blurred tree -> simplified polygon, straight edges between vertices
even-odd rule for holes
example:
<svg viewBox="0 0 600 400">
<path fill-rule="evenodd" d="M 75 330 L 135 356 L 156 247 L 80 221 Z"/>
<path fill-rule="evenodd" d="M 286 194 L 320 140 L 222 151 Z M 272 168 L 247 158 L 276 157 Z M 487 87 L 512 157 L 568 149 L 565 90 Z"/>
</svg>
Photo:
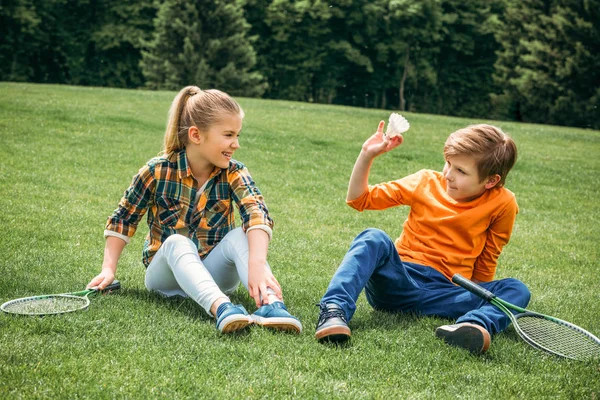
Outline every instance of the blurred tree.
<svg viewBox="0 0 600 400">
<path fill-rule="evenodd" d="M 182 0 L 51 0 L 0 0 L 0 79 L 7 80 L 105 86 L 174 89 L 193 83 L 206 87 L 218 87 L 233 94 L 370 107 L 388 108 L 471 117 L 482 117 L 600 128 L 600 0 L 418 0 L 335 0 L 217 0 L 193 2 Z"/>
<path fill-rule="evenodd" d="M 249 26 L 243 15 L 244 1 L 238 0 L 192 2 L 181 0 L 165 0 L 161 5 L 154 23 L 155 30 L 152 39 L 145 43 L 145 49 L 142 53 L 141 67 L 146 80 L 146 86 L 153 89 L 164 89 L 175 90 L 190 84 L 195 84 L 203 88 L 219 88 L 233 95 L 254 96 L 261 96 L 266 87 L 262 74 L 254 69 L 256 62 L 256 53 L 251 43 L 256 39 L 248 35 Z"/>
<path fill-rule="evenodd" d="M 352 6 L 353 0 L 345 0 L 329 3 L 318 0 L 250 0 L 247 9 L 248 20 L 252 25 L 252 32 L 261 38 L 257 44 L 260 69 L 265 73 L 270 85 L 266 95 L 275 98 L 332 103 L 348 69 L 355 65 L 369 64 L 369 60 L 363 56 L 345 38 L 347 31 L 345 21 L 347 8 Z"/>
<path fill-rule="evenodd" d="M 90 37 L 91 41 L 86 62 L 86 69 L 94 76 L 93 83 L 102 86 L 127 87 L 131 88 L 143 86 L 145 81 L 139 64 L 142 58 L 141 51 L 142 43 L 150 39 L 154 29 L 153 20 L 156 15 L 158 6 L 156 2 L 111 0 L 96 0 L 97 11 Z"/>
<path fill-rule="evenodd" d="M 460 0 L 443 0 L 442 5 L 442 39 L 437 57 L 433 61 L 437 75 L 436 84 L 429 88 L 430 95 L 426 98 L 416 95 L 422 109 L 440 114 L 460 116 L 489 116 L 492 112 L 492 105 L 490 96 L 497 88 L 492 78 L 495 62 L 497 58 L 496 53 L 501 47 L 495 39 L 490 19 L 503 12 L 504 0 L 474 0 L 467 2 Z"/>
<path fill-rule="evenodd" d="M 32 0 L 13 0 L 0 3 L 0 33 L 2 39 L 0 43 L 0 54 L 2 79 L 22 81 L 62 83 L 69 82 L 70 75 L 67 63 L 68 47 L 73 41 L 71 32 L 67 31 L 63 23 L 69 18 L 69 8 L 66 0 L 57 0 L 53 2 L 43 2 Z M 67 8 L 67 12 L 63 15 L 59 10 L 63 7 Z"/>
<path fill-rule="evenodd" d="M 554 0 L 550 1 L 534 0 L 509 1 L 506 12 L 500 16 L 497 22 L 496 37 L 503 47 L 496 64 L 496 77 L 503 90 L 496 98 L 497 103 L 509 107 L 515 119 L 524 121 L 595 128 L 600 128 L 599 110 L 600 106 L 600 0 Z"/>
<path fill-rule="evenodd" d="M 377 0 L 365 2 L 362 10 L 366 25 L 363 30 L 366 34 L 363 39 L 367 44 L 373 65 L 372 77 L 376 85 L 370 88 L 378 101 L 375 106 L 385 106 L 390 105 L 401 110 L 426 111 L 416 101 L 420 94 L 421 100 L 428 97 L 428 88 L 437 82 L 437 74 L 435 67 L 435 59 L 440 52 L 439 44 L 442 39 L 442 10 L 438 0 L 425 0 L 418 2 L 403 0 Z M 395 100 L 389 102 L 390 97 Z"/>
<path fill-rule="evenodd" d="M 12 0 L 0 5 L 0 30 L 3 39 L 0 43 L 0 79 L 10 80 L 122 87 L 136 87 L 144 83 L 139 67 L 141 38 L 150 34 L 155 7 L 140 1 L 132 1 L 126 4 L 116 0 L 55 0 L 51 2 L 30 0 Z"/>
<path fill-rule="evenodd" d="M 29 56 L 32 48 L 31 44 L 40 33 L 40 19 L 33 5 L 33 0 L 15 0 L 7 2 L 0 0 L 0 80 L 21 81 L 31 80 L 33 73 L 33 69 L 29 64 Z"/>
</svg>

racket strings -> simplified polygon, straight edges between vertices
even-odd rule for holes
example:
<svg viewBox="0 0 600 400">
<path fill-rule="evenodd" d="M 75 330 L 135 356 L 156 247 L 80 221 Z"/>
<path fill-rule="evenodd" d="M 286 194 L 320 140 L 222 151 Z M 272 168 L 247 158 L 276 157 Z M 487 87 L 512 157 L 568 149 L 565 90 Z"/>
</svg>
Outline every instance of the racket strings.
<svg viewBox="0 0 600 400">
<path fill-rule="evenodd" d="M 4 311 L 17 314 L 32 315 L 42 315 L 60 313 L 75 311 L 85 307 L 89 304 L 89 300 L 86 298 L 63 295 L 55 295 L 53 296 L 46 296 L 27 298 L 16 300 L 3 305 L 2 307 Z"/>
<path fill-rule="evenodd" d="M 546 319 L 542 317 L 530 315 L 526 315 L 518 318 L 518 325 L 520 330 L 536 345 L 543 347 L 545 350 L 574 359 L 581 360 L 596 358 L 600 358 L 600 342 L 586 332 L 576 327 Z"/>
</svg>

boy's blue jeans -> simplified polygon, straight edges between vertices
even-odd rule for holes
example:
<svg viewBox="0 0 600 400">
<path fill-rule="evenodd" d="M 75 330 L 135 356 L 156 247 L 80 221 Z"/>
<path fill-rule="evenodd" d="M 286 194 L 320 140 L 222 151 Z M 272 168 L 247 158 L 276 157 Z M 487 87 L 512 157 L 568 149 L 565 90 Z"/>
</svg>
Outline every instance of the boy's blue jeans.
<svg viewBox="0 0 600 400">
<path fill-rule="evenodd" d="M 484 327 L 492 334 L 503 331 L 510 323 L 508 316 L 485 300 L 454 284 L 438 271 L 430 267 L 401 261 L 393 242 L 384 231 L 370 228 L 364 231 L 357 236 L 332 279 L 326 292 L 321 301 L 325 303 L 335 303 L 342 307 L 348 321 L 353 317 L 360 292 L 364 287 L 367 300 L 375 309 L 397 312 L 412 312 L 423 315 L 429 315 L 455 319 L 457 323 L 466 322 L 476 323 Z M 508 278 L 479 284 L 501 298 L 520 307 L 526 307 L 530 298 L 530 291 L 521 281 L 512 278 Z"/>
</svg>

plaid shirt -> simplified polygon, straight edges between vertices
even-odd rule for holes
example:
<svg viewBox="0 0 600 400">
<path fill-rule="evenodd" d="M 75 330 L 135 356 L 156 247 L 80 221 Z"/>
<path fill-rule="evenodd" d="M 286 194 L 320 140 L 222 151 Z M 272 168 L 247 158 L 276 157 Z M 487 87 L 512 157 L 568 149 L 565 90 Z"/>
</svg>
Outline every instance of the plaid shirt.
<svg viewBox="0 0 600 400">
<path fill-rule="evenodd" d="M 118 236 L 127 240 L 133 236 L 142 217 L 149 210 L 147 218 L 149 229 L 143 248 L 143 262 L 146 267 L 167 237 L 177 232 L 189 238 L 197 245 L 200 258 L 205 257 L 235 226 L 233 203 L 239 208 L 244 232 L 254 227 L 261 227 L 270 234 L 273 224 L 262 196 L 251 177 L 248 170 L 242 163 L 232 160 L 227 169 L 215 168 L 208 180 L 196 204 L 197 193 L 200 187 L 193 175 L 187 161 L 185 148 L 177 153 L 151 159 L 134 177 L 114 213 L 107 221 L 105 236 Z"/>
</svg>

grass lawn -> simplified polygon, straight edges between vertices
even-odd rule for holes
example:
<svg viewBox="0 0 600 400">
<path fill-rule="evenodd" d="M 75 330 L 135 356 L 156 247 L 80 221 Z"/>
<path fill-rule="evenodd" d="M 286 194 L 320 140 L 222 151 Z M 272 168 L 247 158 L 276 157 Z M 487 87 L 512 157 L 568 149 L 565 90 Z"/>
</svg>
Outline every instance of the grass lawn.
<svg viewBox="0 0 600 400">
<path fill-rule="evenodd" d="M 350 324 L 353 334 L 351 345 L 343 348 L 318 344 L 313 337 L 319 300 L 354 236 L 367 227 L 377 227 L 398 238 L 407 208 L 359 213 L 344 205 L 349 174 L 363 142 L 376 128 L 379 120 L 388 118 L 389 111 L 241 98 L 246 114 L 240 148 L 235 157 L 246 164 L 264 195 L 276 224 L 268 258 L 291 311 L 301 319 L 305 329 L 300 336 L 278 333 L 254 327 L 245 334 L 219 336 L 212 321 L 191 299 L 163 298 L 145 291 L 141 250 L 147 227 L 144 222 L 121 258 L 117 275 L 123 286 L 121 292 L 96 298 L 87 312 L 41 318 L 0 315 L 0 398 L 365 398 L 565 398 L 600 399 L 600 364 L 561 360 L 525 346 L 512 329 L 496 336 L 487 355 L 476 356 L 446 345 L 434 337 L 434 329 L 449 320 L 373 311 L 361 294 L 357 311 Z M 80 290 L 99 272 L 103 255 L 103 226 L 138 168 L 160 151 L 168 108 L 175 93 L 27 84 L 0 83 L 0 212 L 2 216 L 0 243 L 0 302 L 28 295 Z M 520 208 L 513 236 L 500 258 L 497 278 L 516 276 L 532 289 L 530 308 L 573 322 L 600 336 L 600 202 L 600 131 L 506 122 L 495 122 L 514 138 L 519 148 L 519 159 L 506 184 L 516 194 Z M 466 125 L 484 121 L 406 113 L 412 126 L 400 148 L 375 160 L 370 183 L 392 180 L 424 168 L 442 169 L 442 146 L 449 133 Z M 232 298 L 254 311 L 250 297 L 240 288 Z"/>
</svg>

